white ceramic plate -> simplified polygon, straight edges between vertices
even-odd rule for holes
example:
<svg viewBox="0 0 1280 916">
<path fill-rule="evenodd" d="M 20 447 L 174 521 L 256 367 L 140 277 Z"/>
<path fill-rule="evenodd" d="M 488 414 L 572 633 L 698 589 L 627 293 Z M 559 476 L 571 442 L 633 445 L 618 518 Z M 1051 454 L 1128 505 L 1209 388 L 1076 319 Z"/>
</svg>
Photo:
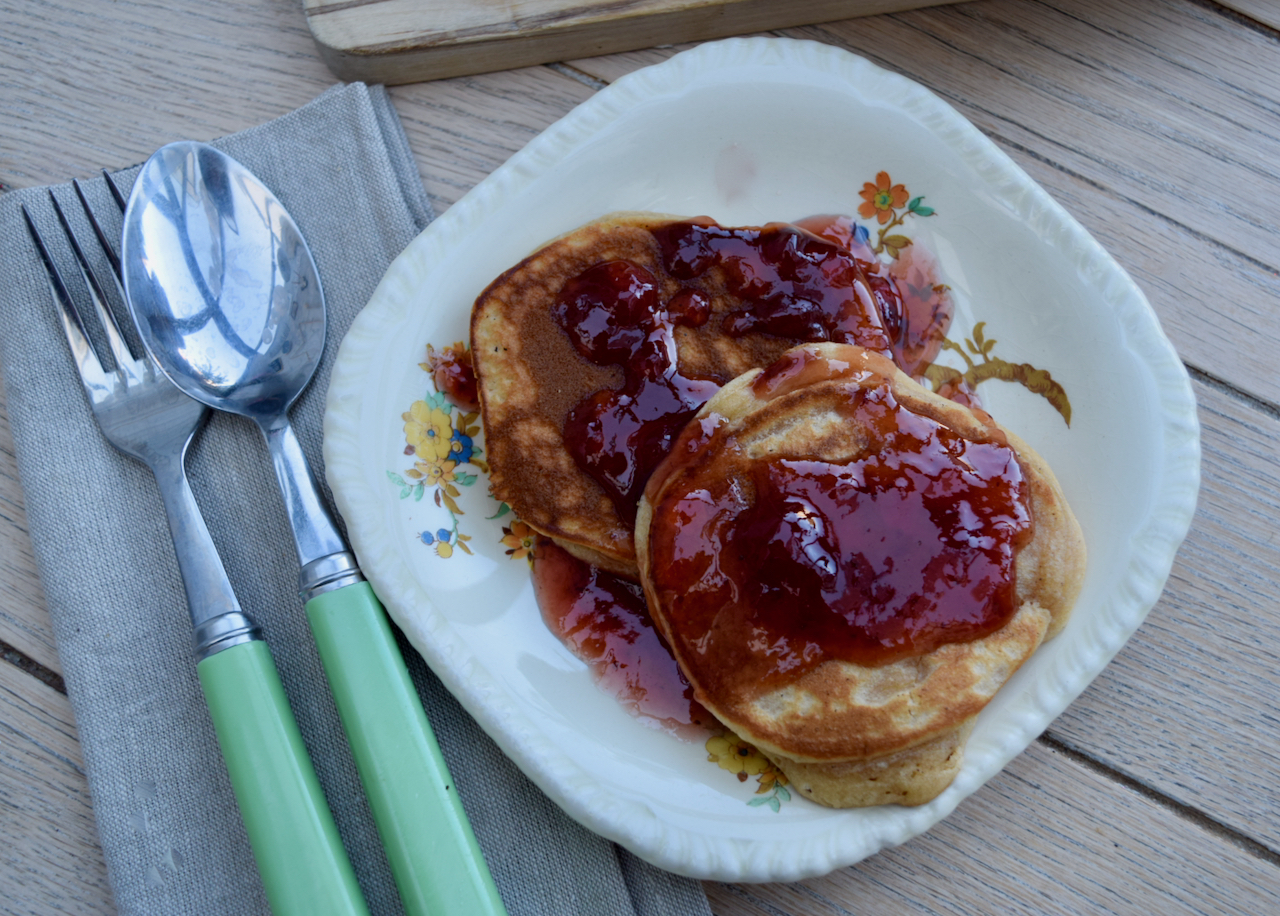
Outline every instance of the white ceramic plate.
<svg viewBox="0 0 1280 916">
<path fill-rule="evenodd" d="M 518 765 L 574 818 L 659 866 L 694 877 L 743 881 L 795 880 L 846 865 L 928 829 L 1017 755 L 1077 696 L 1131 635 L 1158 597 L 1195 508 L 1199 462 L 1198 426 L 1188 377 L 1140 290 L 1088 234 L 972 125 L 924 88 L 829 45 L 776 39 L 746 39 L 707 44 L 619 80 L 555 124 L 436 220 L 398 257 L 341 345 L 328 396 L 324 449 L 328 477 L 363 568 L 391 614 L 447 686 Z M 832 212 L 855 213 L 881 170 L 921 200 L 894 230 L 934 253 L 959 306 L 950 339 L 963 343 L 980 320 L 995 345 L 988 355 L 1050 372 L 1071 401 L 1070 427 L 1049 400 L 1016 383 L 988 380 L 978 389 L 989 410 L 1048 458 L 1086 532 L 1090 555 L 1088 578 L 1068 628 L 1024 666 L 980 717 L 954 785 L 928 805 L 837 811 L 759 789 L 711 763 L 701 742 L 684 743 L 626 714 L 544 626 L 533 600 L 527 564 L 501 542 L 512 521 L 487 494 L 484 475 L 474 463 L 452 466 L 455 513 L 436 486 L 409 480 L 403 414 L 436 392 L 420 365 L 428 342 L 438 349 L 467 337 L 471 304 L 488 282 L 547 240 L 613 209 L 709 215 L 726 224 L 754 224 Z M 437 399 L 444 436 L 468 421 Z"/>
</svg>

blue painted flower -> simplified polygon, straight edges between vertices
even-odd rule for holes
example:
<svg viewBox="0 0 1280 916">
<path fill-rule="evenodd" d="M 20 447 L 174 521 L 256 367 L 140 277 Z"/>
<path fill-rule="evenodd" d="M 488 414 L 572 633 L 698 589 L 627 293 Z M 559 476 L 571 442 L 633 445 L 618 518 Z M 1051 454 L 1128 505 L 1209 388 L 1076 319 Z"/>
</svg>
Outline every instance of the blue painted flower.
<svg viewBox="0 0 1280 916">
<path fill-rule="evenodd" d="M 474 450 L 472 438 L 455 429 L 451 437 L 449 457 L 458 464 L 464 464 L 470 461 Z"/>
</svg>

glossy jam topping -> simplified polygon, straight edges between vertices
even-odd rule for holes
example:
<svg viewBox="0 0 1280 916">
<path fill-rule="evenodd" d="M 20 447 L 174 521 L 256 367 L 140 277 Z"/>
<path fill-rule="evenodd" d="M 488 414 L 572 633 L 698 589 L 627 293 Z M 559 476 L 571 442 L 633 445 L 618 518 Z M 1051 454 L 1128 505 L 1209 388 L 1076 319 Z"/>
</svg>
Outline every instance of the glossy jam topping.
<svg viewBox="0 0 1280 916">
<path fill-rule="evenodd" d="M 545 538 L 536 547 L 533 577 L 536 597 L 546 625 L 580 659 L 589 664 L 596 682 L 634 715 L 663 730 L 684 737 L 695 738 L 697 729 L 711 726 L 715 719 L 693 698 L 693 692 L 652 623 L 640 586 L 582 562 Z"/>
<path fill-rule="evenodd" d="M 650 474 L 670 449 L 671 443 L 698 408 L 720 388 L 716 381 L 686 377 L 678 371 L 674 329 L 677 324 L 696 326 L 708 320 L 709 303 L 697 290 L 685 290 L 663 303 L 653 274 L 636 264 L 619 260 L 596 264 L 566 283 L 552 306 L 552 315 L 584 358 L 598 365 L 620 365 L 625 376 L 621 388 L 600 390 L 572 407 L 564 426 L 564 441 L 577 464 L 603 487 L 625 523 L 634 523 L 637 504 Z"/>
<path fill-rule="evenodd" d="M 846 415 L 866 429 L 868 448 L 856 458 L 835 463 L 815 458 L 747 458 L 724 425 L 708 424 L 687 434 L 693 455 L 682 448 L 681 467 L 655 509 L 651 537 L 652 573 L 683 657 L 698 668 L 697 677 L 713 696 L 726 680 L 750 688 L 792 678 L 830 658 L 873 666 L 929 652 L 941 644 L 974 640 L 1003 626 L 1015 612 L 1014 557 L 1033 532 L 1025 482 L 1014 452 L 994 430 L 988 441 L 974 441 L 900 405 L 887 384 L 851 384 Z M 812 366 L 798 366 L 795 373 L 816 372 Z"/>
<path fill-rule="evenodd" d="M 932 263 L 905 250 L 890 267 L 883 266 L 869 245 L 867 233 L 844 216 L 815 216 L 795 224 L 775 223 L 759 228 L 724 228 L 708 219 L 674 222 L 651 229 L 665 272 L 685 285 L 664 301 L 654 276 L 642 266 L 621 259 L 596 264 L 564 284 L 551 314 L 583 358 L 598 366 L 621 366 L 625 377 L 622 387 L 598 391 L 572 408 L 564 427 L 565 441 L 577 464 L 607 492 L 624 524 L 634 523 L 637 504 L 647 478 L 666 453 L 675 434 L 724 379 L 686 377 L 678 371 L 674 327 L 700 328 L 713 320 L 717 331 L 733 339 L 754 333 L 803 342 L 831 341 L 856 344 L 893 358 L 909 375 L 918 376 L 937 355 L 951 318 L 951 300 L 933 279 Z M 711 301 L 700 286 L 711 274 L 743 305 L 713 319 Z"/>
<path fill-rule="evenodd" d="M 654 525 L 669 527 L 680 551 L 665 558 L 701 634 L 691 638 L 708 662 L 762 683 L 833 656 L 874 665 L 993 631 L 1012 613 L 1012 554 L 1029 529 L 1020 473 L 1010 451 L 997 443 L 967 443 L 930 421 L 920 431 L 881 430 L 885 454 L 910 441 L 915 458 L 870 456 L 854 467 L 794 461 L 747 467 L 734 479 L 718 478 Z M 951 304 L 930 257 L 906 249 L 886 267 L 872 251 L 866 231 L 844 216 L 821 216 L 757 229 L 727 229 L 705 219 L 670 224 L 653 232 L 665 271 L 683 285 L 665 301 L 653 274 L 628 260 L 597 263 L 565 284 L 552 308 L 553 318 L 581 356 L 593 365 L 621 367 L 623 384 L 586 397 L 569 411 L 563 435 L 574 460 L 608 493 L 624 523 L 632 524 L 645 484 L 695 412 L 727 378 L 697 379 L 679 373 L 674 331 L 678 325 L 738 338 L 753 333 L 801 342 L 828 341 L 857 343 L 919 377 L 936 356 L 951 322 Z M 583 563 L 546 541 L 534 565 L 538 599 L 548 625 L 629 708 L 673 730 L 709 720 L 650 623 L 640 587 Z M 776 365 L 756 382 L 765 397 L 827 377 L 852 377 L 854 370 L 801 358 Z M 742 301 L 738 308 L 714 316 L 708 292 L 719 285 Z M 681 439 L 711 438 L 719 424 L 711 417 Z M 750 595 L 733 584 L 728 571 L 743 578 Z M 897 405 L 881 406 L 883 415 L 897 417 Z M 884 358 L 877 371 L 892 371 Z"/>
<path fill-rule="evenodd" d="M 676 222 L 651 230 L 661 250 L 665 269 L 678 280 L 691 281 L 718 267 L 723 273 L 728 292 L 744 300 L 744 306 L 725 315 L 722 328 L 732 338 L 755 332 L 804 341 L 831 341 L 856 344 L 888 353 L 893 339 L 881 315 L 898 315 L 897 297 L 888 278 L 868 273 L 869 262 L 863 264 L 846 248 L 785 223 L 770 224 L 761 228 L 727 228 L 703 221 Z"/>
</svg>

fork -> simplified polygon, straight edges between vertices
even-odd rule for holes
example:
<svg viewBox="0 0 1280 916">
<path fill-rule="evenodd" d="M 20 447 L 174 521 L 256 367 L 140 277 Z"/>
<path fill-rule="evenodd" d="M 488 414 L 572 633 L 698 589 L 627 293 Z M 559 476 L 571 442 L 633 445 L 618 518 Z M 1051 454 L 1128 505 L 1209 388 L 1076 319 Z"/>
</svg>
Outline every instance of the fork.
<svg viewBox="0 0 1280 916">
<path fill-rule="evenodd" d="M 54 212 L 71 249 L 115 366 L 105 369 L 77 305 L 26 205 L 21 210 L 42 263 L 90 408 L 105 438 L 118 450 L 146 464 L 154 474 L 166 510 L 193 626 L 197 673 L 269 902 L 276 915 L 323 913 L 366 916 L 368 912 L 260 628 L 239 605 L 189 485 L 184 468 L 186 450 L 209 411 L 170 382 L 149 357 L 136 358 L 115 319 L 108 296 L 88 260 L 56 196 L 50 191 Z M 120 262 L 78 182 L 71 183 L 110 267 L 118 295 L 123 302 Z M 107 187 L 123 213 L 125 200 L 106 172 Z"/>
</svg>

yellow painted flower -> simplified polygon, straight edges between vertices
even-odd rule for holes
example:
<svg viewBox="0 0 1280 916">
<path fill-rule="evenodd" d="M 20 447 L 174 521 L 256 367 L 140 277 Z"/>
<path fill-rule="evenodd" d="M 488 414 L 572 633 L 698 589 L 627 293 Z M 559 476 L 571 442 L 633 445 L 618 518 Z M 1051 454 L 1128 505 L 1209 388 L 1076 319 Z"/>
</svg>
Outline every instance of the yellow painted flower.
<svg viewBox="0 0 1280 916">
<path fill-rule="evenodd" d="M 532 556 L 536 545 L 537 535 L 527 524 L 521 521 L 516 521 L 509 527 L 503 527 L 504 535 L 500 543 L 507 548 L 506 554 L 513 559 L 520 559 Z"/>
<path fill-rule="evenodd" d="M 413 403 L 409 411 L 402 416 L 406 441 L 422 459 L 429 461 L 435 459 L 443 461 L 448 458 L 452 447 L 453 431 L 449 412 L 421 400 Z"/>
<path fill-rule="evenodd" d="M 903 184 L 893 185 L 889 173 L 882 171 L 877 174 L 875 183 L 866 182 L 860 194 L 864 201 L 858 208 L 859 215 L 866 219 L 875 216 L 881 225 L 887 223 L 895 216 L 894 211 L 907 204 L 910 196 Z"/>
<path fill-rule="evenodd" d="M 740 781 L 745 781 L 749 775 L 757 775 L 771 767 L 769 761 L 754 747 L 730 731 L 721 736 L 711 737 L 706 743 L 705 747 L 709 754 L 708 761 L 717 763 L 721 768 L 737 775 Z"/>
<path fill-rule="evenodd" d="M 438 486 L 452 482 L 455 478 L 454 471 L 456 467 L 456 462 L 451 460 L 436 460 L 421 460 L 415 463 L 415 470 L 419 472 L 422 482 L 427 486 Z"/>
</svg>

